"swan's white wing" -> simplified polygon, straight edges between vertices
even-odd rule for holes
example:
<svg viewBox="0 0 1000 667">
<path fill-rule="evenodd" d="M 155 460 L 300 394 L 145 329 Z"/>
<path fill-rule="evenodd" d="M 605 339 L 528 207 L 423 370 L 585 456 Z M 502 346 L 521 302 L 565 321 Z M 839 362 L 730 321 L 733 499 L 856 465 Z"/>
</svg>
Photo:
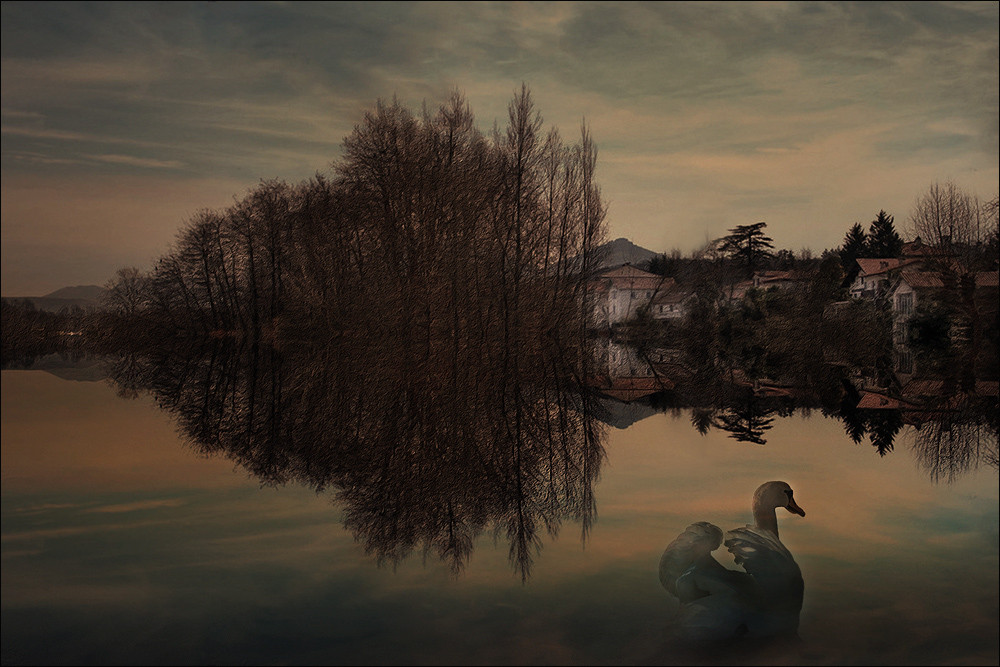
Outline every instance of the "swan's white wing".
<svg viewBox="0 0 1000 667">
<path fill-rule="evenodd" d="M 773 609 L 780 608 L 798 611 L 801 607 L 803 597 L 804 585 L 801 572 L 787 548 L 769 531 L 750 526 L 730 530 L 724 543 L 737 561 L 756 581 L 766 597 L 768 606 Z"/>
</svg>

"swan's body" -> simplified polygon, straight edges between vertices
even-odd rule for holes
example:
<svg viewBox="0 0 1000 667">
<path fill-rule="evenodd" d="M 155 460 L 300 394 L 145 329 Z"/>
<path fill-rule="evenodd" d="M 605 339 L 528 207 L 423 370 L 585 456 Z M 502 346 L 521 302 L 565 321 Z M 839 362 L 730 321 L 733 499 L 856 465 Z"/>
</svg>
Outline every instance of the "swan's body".
<svg viewBox="0 0 1000 667">
<path fill-rule="evenodd" d="M 793 499 L 791 487 L 783 482 L 767 482 L 756 490 L 753 501 L 754 525 L 734 529 L 726 535 L 725 545 L 745 571 L 730 570 L 721 565 L 711 554 L 723 543 L 723 530 L 707 522 L 698 522 L 692 525 L 667 546 L 660 560 L 659 573 L 661 583 L 667 591 L 680 600 L 682 613 L 677 628 L 688 639 L 712 640 L 792 634 L 797 631 L 804 587 L 801 573 L 791 554 L 778 538 L 775 508 L 784 507 L 790 512 L 805 516 Z"/>
</svg>

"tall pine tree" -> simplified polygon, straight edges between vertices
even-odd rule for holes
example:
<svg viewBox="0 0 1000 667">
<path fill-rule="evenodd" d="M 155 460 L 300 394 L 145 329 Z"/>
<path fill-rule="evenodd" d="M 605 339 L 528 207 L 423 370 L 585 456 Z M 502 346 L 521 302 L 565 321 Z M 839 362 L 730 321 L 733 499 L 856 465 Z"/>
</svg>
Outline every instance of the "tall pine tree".
<svg viewBox="0 0 1000 667">
<path fill-rule="evenodd" d="M 839 252 L 842 267 L 846 271 L 850 271 L 854 263 L 857 258 L 867 256 L 868 250 L 868 239 L 862 226 L 860 223 L 855 223 L 851 228 L 845 237 L 844 242 Z"/>
<path fill-rule="evenodd" d="M 881 209 L 876 218 L 870 225 L 868 236 L 868 256 L 878 258 L 891 258 L 898 257 L 902 251 L 903 241 L 894 228 L 894 218 Z"/>
</svg>

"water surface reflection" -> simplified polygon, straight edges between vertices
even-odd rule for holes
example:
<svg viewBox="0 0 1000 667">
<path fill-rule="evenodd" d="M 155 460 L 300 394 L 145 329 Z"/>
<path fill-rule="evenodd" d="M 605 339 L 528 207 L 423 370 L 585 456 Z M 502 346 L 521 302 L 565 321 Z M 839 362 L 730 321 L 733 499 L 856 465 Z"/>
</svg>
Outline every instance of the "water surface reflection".
<svg viewBox="0 0 1000 667">
<path fill-rule="evenodd" d="M 797 410 L 791 417 L 775 416 L 764 446 L 739 442 L 718 428 L 701 435 L 691 425 L 691 407 L 649 412 L 626 428 L 603 428 L 606 459 L 591 489 L 598 510 L 582 548 L 574 520 L 546 543 L 526 585 L 511 573 L 509 539 L 489 524 L 478 535 L 457 579 L 450 560 L 405 558 L 389 569 L 377 569 L 351 531 L 337 529 L 329 496 L 297 483 L 262 485 L 223 455 L 201 460 L 182 447 L 153 399 L 167 405 L 168 391 L 122 401 L 103 383 L 66 382 L 43 372 L 5 371 L 3 385 L 3 642 L 5 663 L 211 663 L 311 662 L 367 664 L 421 660 L 438 663 L 705 664 L 881 664 L 940 663 L 995 664 L 997 656 L 997 491 L 995 471 L 986 465 L 936 485 L 911 457 L 919 431 L 906 424 L 886 457 L 845 437 L 843 421 Z M 798 645 L 688 648 L 670 643 L 665 628 L 678 609 L 657 582 L 655 564 L 665 545 L 695 518 L 730 527 L 751 522 L 746 499 L 762 478 L 789 479 L 809 518 L 782 517 L 781 536 L 800 566 L 806 585 Z M 211 352 L 202 363 L 162 366 L 173 388 L 197 387 L 195 369 L 211 366 Z M 132 377 L 160 377 L 161 357 L 131 358 Z M 611 417 L 636 405 L 596 395 L 593 413 Z M 268 434 L 262 377 L 256 379 L 257 433 Z M 248 398 L 249 378 L 230 380 L 229 404 Z M 243 413 L 222 420 L 221 433 L 245 434 Z M 434 460 L 388 449 L 383 454 L 434 469 Z M 403 473 L 371 469 L 357 478 L 371 481 Z M 192 390 L 190 407 L 207 398 Z M 282 390 L 282 406 L 296 393 Z M 291 414 L 313 414 L 300 405 Z"/>
<path fill-rule="evenodd" d="M 487 531 L 508 541 L 511 565 L 526 580 L 543 534 L 557 535 L 564 520 L 579 523 L 585 536 L 595 516 L 594 487 L 604 456 L 604 425 L 592 417 L 592 396 L 579 382 L 579 353 L 544 346 L 511 354 L 483 350 L 474 360 L 398 344 L 342 338 L 333 345 L 281 350 L 241 341 L 214 341 L 196 349 L 164 349 L 152 354 L 118 356 L 109 366 L 109 378 L 123 397 L 150 393 L 160 406 L 174 415 L 191 445 L 201 453 L 229 457 L 266 485 L 301 483 L 318 492 L 331 491 L 344 512 L 344 524 L 378 562 L 395 565 L 414 551 L 434 553 L 458 573 L 468 562 L 477 536 Z"/>
</svg>

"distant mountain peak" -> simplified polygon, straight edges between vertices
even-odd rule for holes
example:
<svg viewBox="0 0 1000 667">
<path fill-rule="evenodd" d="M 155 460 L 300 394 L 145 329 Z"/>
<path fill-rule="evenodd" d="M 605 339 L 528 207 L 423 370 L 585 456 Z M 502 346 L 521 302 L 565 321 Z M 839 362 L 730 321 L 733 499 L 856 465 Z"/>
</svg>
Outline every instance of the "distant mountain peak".
<svg viewBox="0 0 1000 667">
<path fill-rule="evenodd" d="M 99 301 L 105 292 L 104 288 L 97 285 L 79 285 L 81 286 L 64 287 L 44 296 L 44 298 L 69 299 L 78 300 Z"/>
<path fill-rule="evenodd" d="M 657 253 L 641 247 L 633 243 L 628 238 L 620 237 L 601 246 L 598 251 L 606 254 L 600 264 L 600 268 L 608 268 L 628 264 L 635 266 L 640 265 L 655 257 Z"/>
</svg>

